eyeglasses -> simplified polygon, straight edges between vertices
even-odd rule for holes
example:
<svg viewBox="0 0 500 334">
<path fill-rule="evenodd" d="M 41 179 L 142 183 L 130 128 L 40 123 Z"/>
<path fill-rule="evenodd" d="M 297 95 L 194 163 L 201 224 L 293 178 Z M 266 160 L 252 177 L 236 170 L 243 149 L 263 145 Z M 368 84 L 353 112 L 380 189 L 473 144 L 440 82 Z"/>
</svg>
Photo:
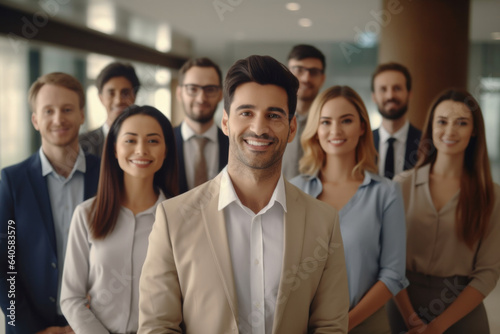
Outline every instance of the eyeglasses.
<svg viewBox="0 0 500 334">
<path fill-rule="evenodd" d="M 301 66 L 292 66 L 290 69 L 292 73 L 296 75 L 296 76 L 300 76 L 304 74 L 305 72 L 309 72 L 310 76 L 312 77 L 316 77 L 321 76 L 324 72 L 324 70 L 323 69 L 315 68 L 309 68 Z"/>
<path fill-rule="evenodd" d="M 220 86 L 214 85 L 207 85 L 203 86 L 194 84 L 186 84 L 181 86 L 185 87 L 186 91 L 189 96 L 195 97 L 198 95 L 201 90 L 203 90 L 203 91 L 207 97 L 212 97 L 216 96 L 219 92 L 221 88 Z"/>
</svg>

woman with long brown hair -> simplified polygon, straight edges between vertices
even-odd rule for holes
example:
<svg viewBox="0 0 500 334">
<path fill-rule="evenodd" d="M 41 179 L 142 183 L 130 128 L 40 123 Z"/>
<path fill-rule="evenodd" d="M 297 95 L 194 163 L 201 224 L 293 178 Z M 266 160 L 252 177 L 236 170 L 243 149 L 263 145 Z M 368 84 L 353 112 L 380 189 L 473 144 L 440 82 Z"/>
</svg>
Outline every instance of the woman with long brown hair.
<svg viewBox="0 0 500 334">
<path fill-rule="evenodd" d="M 302 175 L 291 180 L 291 182 L 310 195 L 331 205 L 339 210 L 340 224 L 344 247 L 350 295 L 349 326 L 349 333 L 389 333 L 390 329 L 384 305 L 391 297 L 408 285 L 404 274 L 405 264 L 405 227 L 403 202 L 399 187 L 390 180 L 377 175 L 376 156 L 368 114 L 362 100 L 354 90 L 347 86 L 335 86 L 326 90 L 316 98 L 310 109 L 307 123 L 301 138 L 304 154 L 299 164 Z"/>
<path fill-rule="evenodd" d="M 172 126 L 166 117 L 158 110 L 149 106 L 131 106 L 118 116 L 111 126 L 103 152 L 100 177 L 97 195 L 78 206 L 75 211 L 70 228 L 61 296 L 61 308 L 66 318 L 76 333 L 132 333 L 138 330 L 138 310 L 139 280 L 148 245 L 148 238 L 153 225 L 156 206 L 167 198 L 175 196 L 178 192 L 176 149 Z"/>
<path fill-rule="evenodd" d="M 497 246 L 500 241 L 500 187 L 492 182 L 486 144 L 484 122 L 479 104 L 470 93 L 462 90 L 450 89 L 439 95 L 432 105 L 428 114 L 419 148 L 419 159 L 414 169 L 398 175 L 394 180 L 401 184 L 406 210 L 407 232 L 407 276 L 411 284 L 394 298 L 400 313 L 394 304 L 388 308 L 394 334 L 409 330 L 409 333 L 489 333 L 488 320 L 482 301 L 496 285 L 500 272 L 500 253 Z"/>
</svg>

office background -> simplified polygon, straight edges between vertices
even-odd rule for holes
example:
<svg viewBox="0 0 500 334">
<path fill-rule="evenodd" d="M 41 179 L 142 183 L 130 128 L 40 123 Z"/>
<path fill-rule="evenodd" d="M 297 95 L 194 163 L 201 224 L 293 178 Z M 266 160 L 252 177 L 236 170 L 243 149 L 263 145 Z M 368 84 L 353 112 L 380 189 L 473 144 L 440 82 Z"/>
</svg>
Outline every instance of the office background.
<svg viewBox="0 0 500 334">
<path fill-rule="evenodd" d="M 456 71 L 465 71 L 468 90 L 479 100 L 485 117 L 488 150 L 495 182 L 500 183 L 500 61 L 500 0 L 439 0 L 303 0 L 292 3 L 280 0 L 0 0 L 0 168 L 22 161 L 40 146 L 39 136 L 31 125 L 27 94 L 30 85 L 38 76 L 55 71 L 61 71 L 74 75 L 83 83 L 86 93 L 86 121 L 82 132 L 99 127 L 105 120 L 105 110 L 99 101 L 94 83 L 98 73 L 106 64 L 114 60 L 129 61 L 135 66 L 142 84 L 135 103 L 152 105 L 163 111 L 177 125 L 182 119 L 182 113 L 174 100 L 178 68 L 190 57 L 208 56 L 219 63 L 224 73 L 237 60 L 252 54 L 268 54 L 285 63 L 287 55 L 293 45 L 301 43 L 313 44 L 324 52 L 327 60 L 325 88 L 335 84 L 349 85 L 359 92 L 368 107 L 373 128 L 378 127 L 381 121 L 375 105 L 371 100 L 370 77 L 380 58 L 384 31 L 390 29 L 399 16 L 407 15 L 418 2 L 425 5 L 418 15 L 422 26 L 427 25 L 435 9 L 435 3 L 448 4 L 450 13 L 460 3 L 467 8 L 466 17 L 468 45 L 467 54 L 441 58 L 443 68 L 455 56 L 466 57 L 467 67 Z M 500 291 L 498 287 L 486 301 L 492 324 L 492 333 L 500 333 Z M 453 43 L 454 34 L 450 34 L 449 43 L 446 39 L 437 47 L 429 42 L 430 53 L 435 52 L 437 58 Z M 410 113 L 419 121 L 428 109 L 412 110 L 410 105 Z M 451 19 L 445 9 L 441 14 L 443 29 Z M 412 73 L 415 81 L 422 81 L 419 71 Z M 223 107 L 220 103 L 216 118 L 220 120 Z M 422 58 L 423 67 L 427 60 Z"/>
</svg>

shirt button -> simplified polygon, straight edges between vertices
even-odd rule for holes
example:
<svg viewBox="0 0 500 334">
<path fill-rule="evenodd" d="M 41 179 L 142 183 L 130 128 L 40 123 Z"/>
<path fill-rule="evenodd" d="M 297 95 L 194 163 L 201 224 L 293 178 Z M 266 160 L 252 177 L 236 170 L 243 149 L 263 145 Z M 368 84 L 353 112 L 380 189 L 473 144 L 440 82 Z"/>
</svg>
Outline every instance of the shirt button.
<svg viewBox="0 0 500 334">
<path fill-rule="evenodd" d="M 258 265 L 259 264 L 259 260 L 257 258 L 254 262 L 255 265 Z"/>
<path fill-rule="evenodd" d="M 54 262 L 52 262 L 51 265 L 55 270 L 56 267 L 56 263 Z"/>
<path fill-rule="evenodd" d="M 54 303 L 56 302 L 56 299 L 53 297 L 49 297 L 49 300 Z"/>
</svg>

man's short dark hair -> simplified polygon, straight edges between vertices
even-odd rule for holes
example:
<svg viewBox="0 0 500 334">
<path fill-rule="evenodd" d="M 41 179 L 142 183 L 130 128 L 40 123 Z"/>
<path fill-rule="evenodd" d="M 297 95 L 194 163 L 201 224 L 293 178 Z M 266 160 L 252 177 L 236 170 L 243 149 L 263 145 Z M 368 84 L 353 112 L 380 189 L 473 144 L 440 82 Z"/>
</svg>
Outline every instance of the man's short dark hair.
<svg viewBox="0 0 500 334">
<path fill-rule="evenodd" d="M 96 80 L 96 85 L 98 89 L 99 94 L 101 94 L 104 86 L 109 80 L 115 77 L 124 77 L 130 82 L 136 96 L 140 87 L 140 83 L 135 71 L 132 65 L 128 63 L 114 62 L 107 65 L 99 74 Z"/>
<path fill-rule="evenodd" d="M 406 87 L 408 92 L 411 91 L 412 83 L 412 79 L 409 70 L 404 65 L 394 62 L 388 62 L 390 63 L 386 63 L 378 65 L 374 72 L 372 76 L 371 83 L 371 91 L 374 92 L 374 81 L 376 76 L 381 73 L 387 71 L 396 71 L 401 73 L 405 76 L 406 80 Z"/>
<path fill-rule="evenodd" d="M 308 58 L 312 58 L 319 59 L 321 62 L 323 67 L 323 71 L 326 67 L 325 57 L 324 55 L 320 50 L 313 46 L 304 44 L 300 44 L 293 47 L 288 56 L 288 60 L 293 59 L 300 60 Z"/>
<path fill-rule="evenodd" d="M 202 58 L 197 58 L 191 59 L 184 63 L 179 72 L 178 82 L 181 86 L 184 82 L 184 77 L 187 71 L 191 68 L 196 66 L 197 67 L 206 67 L 210 68 L 210 67 L 214 68 L 218 75 L 219 79 L 219 84 L 222 88 L 222 73 L 218 65 L 210 59 L 205 57 L 200 57 Z"/>
<path fill-rule="evenodd" d="M 238 86 L 250 82 L 254 82 L 263 85 L 271 84 L 282 88 L 286 91 L 288 98 L 289 120 L 292 119 L 295 113 L 297 101 L 297 92 L 299 85 L 297 78 L 290 72 L 286 66 L 269 56 L 263 56 L 253 55 L 244 59 L 238 60 L 229 70 L 225 79 L 223 92 L 224 98 L 224 107 L 227 113 L 229 114 L 235 91 Z"/>
</svg>

